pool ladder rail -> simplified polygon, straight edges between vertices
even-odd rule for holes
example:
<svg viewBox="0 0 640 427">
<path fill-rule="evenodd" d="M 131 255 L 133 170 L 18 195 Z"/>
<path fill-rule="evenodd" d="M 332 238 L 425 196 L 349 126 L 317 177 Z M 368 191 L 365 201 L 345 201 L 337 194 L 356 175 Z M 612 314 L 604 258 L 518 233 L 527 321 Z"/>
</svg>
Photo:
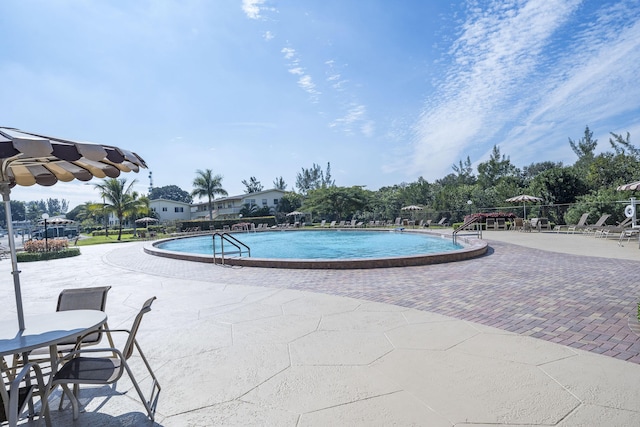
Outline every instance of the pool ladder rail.
<svg viewBox="0 0 640 427">
<path fill-rule="evenodd" d="M 452 234 L 452 239 L 454 244 L 457 243 L 457 238 L 458 234 L 462 231 L 473 231 L 473 235 L 477 234 L 477 236 L 480 240 L 482 237 L 482 225 L 479 221 L 481 217 L 473 217 L 464 222 L 463 224 L 455 229 Z"/>
<path fill-rule="evenodd" d="M 221 265 L 225 265 L 225 255 L 236 255 L 241 258 L 246 250 L 246 256 L 250 257 L 250 247 L 245 244 L 230 234 L 226 232 L 216 232 L 212 234 L 213 243 L 213 263 L 217 264 L 216 238 L 219 237 L 220 239 L 220 255 Z M 230 251 L 225 251 L 224 244 L 226 242 L 231 245 L 234 249 Z"/>
</svg>

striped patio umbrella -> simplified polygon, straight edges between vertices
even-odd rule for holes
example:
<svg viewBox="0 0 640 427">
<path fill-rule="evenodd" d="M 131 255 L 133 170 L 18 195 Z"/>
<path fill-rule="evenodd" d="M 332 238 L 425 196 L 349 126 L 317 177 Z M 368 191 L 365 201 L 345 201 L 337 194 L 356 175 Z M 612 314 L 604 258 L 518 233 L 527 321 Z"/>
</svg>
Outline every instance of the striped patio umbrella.
<svg viewBox="0 0 640 427">
<path fill-rule="evenodd" d="M 19 326 L 22 331 L 24 327 L 24 318 L 18 270 L 10 204 L 10 192 L 15 185 L 26 186 L 37 184 L 50 187 L 59 181 L 68 182 L 75 180 L 88 181 L 95 177 L 102 178 L 114 178 L 119 176 L 121 172 L 138 172 L 140 168 L 147 168 L 143 159 L 134 153 L 114 146 L 72 141 L 28 132 L 13 128 L 0 127 L 0 190 L 5 206 L 8 233 Z"/>
<path fill-rule="evenodd" d="M 517 196 L 504 200 L 507 202 L 519 203 L 522 202 L 523 204 L 523 218 L 526 219 L 526 203 L 529 202 L 538 202 L 544 200 L 541 198 L 524 194 L 522 195 Z"/>
<path fill-rule="evenodd" d="M 640 188 L 640 181 L 636 181 L 631 183 L 619 186 L 617 188 L 618 191 L 630 191 L 639 190 Z"/>
</svg>

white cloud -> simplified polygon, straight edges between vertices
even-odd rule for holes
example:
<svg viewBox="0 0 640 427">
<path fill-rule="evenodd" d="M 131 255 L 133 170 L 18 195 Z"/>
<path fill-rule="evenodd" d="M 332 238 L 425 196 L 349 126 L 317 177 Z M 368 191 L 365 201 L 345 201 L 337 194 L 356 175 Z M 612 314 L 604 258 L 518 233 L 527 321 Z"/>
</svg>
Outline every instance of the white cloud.
<svg viewBox="0 0 640 427">
<path fill-rule="evenodd" d="M 267 41 L 269 41 L 275 38 L 275 36 L 271 31 L 267 31 L 263 34 L 263 38 Z"/>
<path fill-rule="evenodd" d="M 261 12 L 264 8 L 265 0 L 242 0 L 242 10 L 244 11 L 248 18 L 252 19 L 256 19 L 256 20 L 261 18 Z"/>
<path fill-rule="evenodd" d="M 295 50 L 295 49 L 287 47 L 281 49 L 281 53 L 283 53 L 285 59 L 290 59 L 295 58 L 296 53 Z"/>
</svg>

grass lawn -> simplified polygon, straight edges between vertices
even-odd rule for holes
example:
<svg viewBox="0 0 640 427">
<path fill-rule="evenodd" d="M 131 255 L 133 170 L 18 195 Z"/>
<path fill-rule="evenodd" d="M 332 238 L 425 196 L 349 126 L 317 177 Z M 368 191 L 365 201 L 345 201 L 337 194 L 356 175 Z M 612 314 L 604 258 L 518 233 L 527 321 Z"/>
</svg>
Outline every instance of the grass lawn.
<svg viewBox="0 0 640 427">
<path fill-rule="evenodd" d="M 94 236 L 86 238 L 79 239 L 76 246 L 85 246 L 98 244 L 119 243 L 125 242 L 140 241 L 142 238 L 132 236 L 134 234 L 127 234 L 123 233 L 119 242 L 117 239 L 117 235 L 101 236 Z M 162 235 L 159 234 L 156 238 L 162 238 Z"/>
</svg>

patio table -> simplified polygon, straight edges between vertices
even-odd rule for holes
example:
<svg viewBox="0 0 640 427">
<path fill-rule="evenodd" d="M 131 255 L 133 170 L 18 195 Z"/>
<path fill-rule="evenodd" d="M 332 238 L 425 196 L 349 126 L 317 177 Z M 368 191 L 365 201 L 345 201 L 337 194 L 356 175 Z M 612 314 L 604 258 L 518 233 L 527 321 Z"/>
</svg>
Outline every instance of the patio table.
<svg viewBox="0 0 640 427">
<path fill-rule="evenodd" d="M 76 339 L 82 335 L 98 328 L 107 321 L 107 314 L 98 310 L 71 310 L 67 311 L 58 311 L 39 315 L 25 316 L 25 327 L 24 331 L 19 331 L 16 319 L 0 321 L 0 356 L 23 353 L 27 353 L 37 348 L 49 346 L 55 354 L 56 347 L 58 343 Z"/>
<path fill-rule="evenodd" d="M 25 329 L 20 331 L 16 319 L 0 321 L 0 357 L 18 354 L 22 354 L 26 364 L 28 360 L 28 355 L 32 350 L 48 346 L 50 350 L 51 370 L 50 379 L 57 371 L 57 344 L 76 339 L 84 334 L 97 329 L 107 321 L 107 314 L 98 310 L 70 310 L 68 311 L 58 311 L 39 315 L 25 316 Z"/>
</svg>

